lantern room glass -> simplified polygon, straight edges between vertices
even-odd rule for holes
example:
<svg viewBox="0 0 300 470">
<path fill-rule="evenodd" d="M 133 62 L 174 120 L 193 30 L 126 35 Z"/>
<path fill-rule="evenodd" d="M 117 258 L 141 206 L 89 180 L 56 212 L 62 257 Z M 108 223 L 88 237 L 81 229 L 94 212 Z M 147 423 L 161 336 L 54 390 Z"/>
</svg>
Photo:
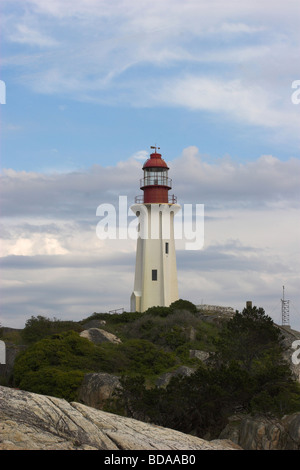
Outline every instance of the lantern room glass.
<svg viewBox="0 0 300 470">
<path fill-rule="evenodd" d="M 157 185 L 166 186 L 170 187 L 171 180 L 168 177 L 168 170 L 164 168 L 148 168 L 144 170 L 143 186 L 153 186 Z"/>
</svg>

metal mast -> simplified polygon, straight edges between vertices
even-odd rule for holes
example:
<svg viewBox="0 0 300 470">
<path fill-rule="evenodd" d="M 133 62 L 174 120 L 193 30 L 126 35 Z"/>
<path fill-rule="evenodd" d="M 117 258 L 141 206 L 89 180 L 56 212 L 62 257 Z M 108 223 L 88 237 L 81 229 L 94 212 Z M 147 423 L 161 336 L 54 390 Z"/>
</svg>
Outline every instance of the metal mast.
<svg viewBox="0 0 300 470">
<path fill-rule="evenodd" d="M 282 308 L 281 307 L 282 313 L 282 326 L 290 326 L 289 315 L 289 300 L 286 300 L 284 294 L 285 293 L 284 291 L 285 289 L 283 285 L 283 295 L 281 300 L 281 304 Z"/>
</svg>

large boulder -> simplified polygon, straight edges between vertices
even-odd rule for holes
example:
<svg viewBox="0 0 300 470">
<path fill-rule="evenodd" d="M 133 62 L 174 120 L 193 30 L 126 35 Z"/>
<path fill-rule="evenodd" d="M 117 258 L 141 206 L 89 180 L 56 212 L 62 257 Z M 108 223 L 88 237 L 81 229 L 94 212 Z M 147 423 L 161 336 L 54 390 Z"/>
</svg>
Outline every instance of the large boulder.
<svg viewBox="0 0 300 470">
<path fill-rule="evenodd" d="M 120 383 L 119 378 L 113 375 L 106 373 L 88 373 L 90 374 L 85 374 L 84 379 L 80 387 L 78 397 L 80 401 L 86 405 L 99 409 L 102 409 L 106 401 L 113 397 L 115 390 L 120 387 Z"/>
<path fill-rule="evenodd" d="M 0 450 L 152 450 L 232 450 L 240 448 L 227 440 L 223 441 L 209 442 L 202 439 L 173 430 L 156 426 L 105 412 L 75 402 L 69 403 L 62 399 L 32 393 L 0 386 Z"/>
<path fill-rule="evenodd" d="M 88 339 L 95 344 L 100 344 L 104 342 L 109 342 L 118 344 L 122 341 L 115 335 L 106 331 L 106 330 L 98 328 L 88 328 L 90 329 L 85 330 L 80 333 L 80 336 Z"/>
</svg>

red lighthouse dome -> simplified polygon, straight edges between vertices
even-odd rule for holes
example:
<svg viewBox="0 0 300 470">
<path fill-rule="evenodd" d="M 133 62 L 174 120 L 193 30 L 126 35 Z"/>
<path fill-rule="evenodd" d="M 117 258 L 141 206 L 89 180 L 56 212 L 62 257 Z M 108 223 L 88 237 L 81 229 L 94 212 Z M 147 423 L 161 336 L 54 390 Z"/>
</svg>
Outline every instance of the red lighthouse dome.
<svg viewBox="0 0 300 470">
<path fill-rule="evenodd" d="M 176 198 L 173 196 L 169 197 L 168 192 L 172 187 L 172 180 L 168 176 L 168 172 L 169 168 L 166 163 L 162 158 L 161 154 L 157 152 L 158 147 L 150 147 L 155 149 L 143 166 L 144 176 L 140 181 L 140 187 L 144 192 L 143 203 L 167 203 L 171 204 L 176 203 Z"/>
</svg>

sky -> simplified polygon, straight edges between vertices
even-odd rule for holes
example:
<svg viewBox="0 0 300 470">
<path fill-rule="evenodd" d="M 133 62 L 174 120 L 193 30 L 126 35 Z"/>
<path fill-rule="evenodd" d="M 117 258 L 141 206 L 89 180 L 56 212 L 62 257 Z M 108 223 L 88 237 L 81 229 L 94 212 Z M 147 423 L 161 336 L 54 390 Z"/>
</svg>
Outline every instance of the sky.
<svg viewBox="0 0 300 470">
<path fill-rule="evenodd" d="M 1 180 L 0 259 L 0 325 L 22 328 L 30 317 L 39 315 L 64 320 L 80 320 L 94 313 L 123 308 L 129 311 L 134 279 L 136 241 L 130 238 L 100 239 L 97 235 L 98 207 L 109 203 L 118 216 L 120 196 L 127 197 L 129 223 L 135 219 L 129 207 L 142 192 L 139 187 L 143 164 L 151 152 L 151 146 L 157 145 L 170 168 L 169 175 L 173 182 L 172 190 L 182 207 L 204 205 L 204 246 L 196 250 L 187 250 L 183 240 L 176 240 L 179 297 L 196 303 L 228 306 L 241 311 L 249 299 L 281 325 L 282 285 L 289 303 L 291 327 L 300 330 L 300 245 L 300 187 L 300 113 L 299 26 L 300 4 L 298 0 L 226 0 L 114 0 L 1 0 L 0 85 L 0 176 Z"/>
</svg>

